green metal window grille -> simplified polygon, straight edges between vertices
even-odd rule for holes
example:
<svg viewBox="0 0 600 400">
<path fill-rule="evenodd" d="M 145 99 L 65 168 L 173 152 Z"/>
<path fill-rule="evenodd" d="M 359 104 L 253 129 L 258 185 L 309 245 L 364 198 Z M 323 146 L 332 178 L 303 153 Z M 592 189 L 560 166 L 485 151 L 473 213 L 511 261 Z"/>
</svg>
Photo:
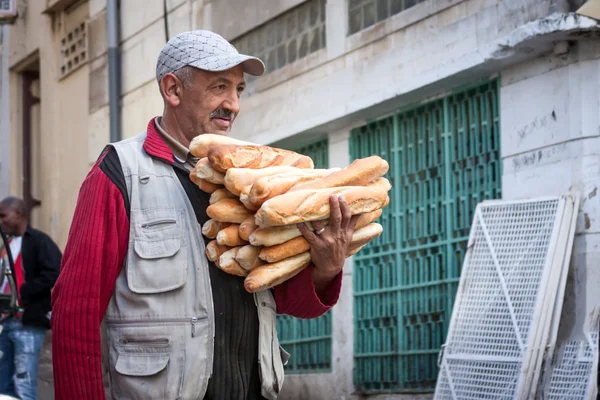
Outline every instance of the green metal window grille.
<svg viewBox="0 0 600 400">
<path fill-rule="evenodd" d="M 401 12 L 426 0 L 348 0 L 348 16 L 349 20 L 348 27 L 348 34 L 350 35 L 360 31 Z"/>
<path fill-rule="evenodd" d="M 300 319 L 285 315 L 277 315 L 277 329 L 281 345 L 291 354 L 290 360 L 285 367 L 286 373 L 295 374 L 327 372 L 331 371 L 332 351 L 331 347 L 332 337 L 332 315 L 330 311 L 315 319 Z M 316 168 L 329 168 L 328 146 L 328 140 L 324 139 L 312 144 L 291 150 L 312 157 Z"/>
<path fill-rule="evenodd" d="M 326 0 L 310 0 L 286 12 L 263 25 L 234 40 L 232 43 L 240 53 L 257 56 L 265 62 L 267 72 L 272 72 L 307 56 L 326 47 L 326 15 L 325 6 Z"/>
<path fill-rule="evenodd" d="M 378 154 L 391 164 L 387 177 L 393 185 L 390 204 L 379 219 L 384 228 L 383 234 L 354 257 L 353 277 L 355 332 L 355 359 L 354 382 L 360 392 L 433 392 L 438 373 L 437 362 L 439 351 L 446 337 L 475 206 L 483 200 L 501 198 L 501 174 L 498 82 L 494 81 L 453 93 L 444 98 L 427 103 L 353 130 L 349 141 L 352 159 Z"/>
</svg>

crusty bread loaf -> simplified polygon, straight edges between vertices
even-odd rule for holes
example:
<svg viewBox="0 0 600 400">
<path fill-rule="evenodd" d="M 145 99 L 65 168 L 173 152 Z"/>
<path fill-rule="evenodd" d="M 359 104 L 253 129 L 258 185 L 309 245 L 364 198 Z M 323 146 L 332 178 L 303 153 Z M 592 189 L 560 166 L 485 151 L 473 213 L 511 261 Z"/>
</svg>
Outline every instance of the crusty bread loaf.
<svg viewBox="0 0 600 400">
<path fill-rule="evenodd" d="M 194 172 L 195 171 L 191 171 L 189 175 L 190 179 L 195 184 L 204 192 L 210 194 L 223 187 L 220 185 L 209 182 L 204 179 L 198 178 Z"/>
<path fill-rule="evenodd" d="M 222 199 L 216 203 L 208 206 L 206 212 L 209 218 L 222 222 L 227 222 L 237 224 L 241 224 L 244 220 L 252 215 L 251 211 L 246 208 L 238 199 Z"/>
<path fill-rule="evenodd" d="M 255 222 L 259 227 L 288 225 L 301 222 L 319 220 L 329 218 L 330 212 L 330 206 L 329 199 L 331 195 L 343 195 L 350 207 L 352 215 L 361 214 L 383 208 L 389 203 L 388 191 L 392 188 L 386 178 L 380 178 L 366 186 L 350 186 L 321 189 L 311 189 L 289 192 L 266 201 L 256 213 Z"/>
<path fill-rule="evenodd" d="M 230 274 L 244 277 L 248 275 L 248 271 L 241 267 L 235 259 L 237 252 L 241 249 L 241 245 L 240 247 L 234 247 L 220 255 L 219 262 L 217 265 L 220 269 Z"/>
<path fill-rule="evenodd" d="M 239 224 L 232 224 L 218 232 L 216 239 L 218 244 L 232 247 L 241 246 L 247 244 L 247 242 L 241 239 L 239 235 Z"/>
<path fill-rule="evenodd" d="M 262 177 L 256 180 L 253 184 L 248 194 L 248 202 L 258 209 L 266 200 L 287 192 L 293 187 L 317 180 L 329 175 L 334 172 L 339 170 L 339 168 L 334 168 L 330 169 L 322 169 L 308 170 L 268 176 Z"/>
<path fill-rule="evenodd" d="M 202 228 L 202 234 L 206 237 L 210 239 L 215 239 L 220 231 L 230 225 L 229 223 L 224 223 L 210 219 L 206 221 Z"/>
<path fill-rule="evenodd" d="M 286 242 L 302 235 L 300 231 L 295 224 L 293 225 L 258 228 L 255 229 L 248 239 L 251 244 L 257 246 L 275 246 Z M 355 228 L 357 230 L 365 226 L 379 218 L 383 210 L 379 209 L 372 212 L 361 214 L 356 223 Z M 312 230 L 311 224 L 307 222 L 307 226 Z M 324 224 L 328 225 L 328 220 L 324 220 Z"/>
<path fill-rule="evenodd" d="M 354 255 L 364 248 L 368 243 L 367 241 L 367 243 L 350 247 L 347 257 L 350 257 Z"/>
<path fill-rule="evenodd" d="M 234 168 L 229 168 L 225 174 L 224 183 L 226 188 L 237 196 L 239 196 L 244 188 L 254 183 L 258 179 L 262 177 L 288 173 L 298 173 L 301 169 L 289 166 L 277 166 L 275 167 L 268 167 L 260 169 Z"/>
<path fill-rule="evenodd" d="M 249 241 L 249 238 L 252 233 L 257 229 L 257 227 L 254 220 L 254 215 L 252 215 L 246 219 L 240 224 L 239 229 L 239 235 L 242 240 Z"/>
<path fill-rule="evenodd" d="M 250 202 L 248 194 L 251 189 L 252 185 L 247 185 L 241 192 L 239 198 L 246 208 L 253 211 L 257 211 L 260 207 L 261 206 L 257 206 L 251 202 Z"/>
<path fill-rule="evenodd" d="M 195 174 L 197 179 L 203 179 L 211 183 L 222 185 L 224 182 L 224 173 L 215 170 L 209 163 L 208 158 L 203 158 L 198 161 L 196 165 L 190 174 Z"/>
<path fill-rule="evenodd" d="M 263 260 L 269 263 L 273 263 L 285 259 L 310 250 L 310 243 L 303 237 L 297 237 L 289 241 L 275 246 L 262 248 L 259 257 Z M 367 243 L 382 233 L 383 229 L 381 225 L 377 223 L 373 223 L 356 230 L 353 234 L 351 241 L 350 248 L 359 247 Z"/>
<path fill-rule="evenodd" d="M 311 158 L 291 151 L 266 146 L 252 145 L 224 145 L 212 147 L 208 153 L 208 157 L 212 166 L 218 171 L 225 172 L 231 168 L 240 168 L 259 169 L 271 166 L 294 166 L 300 168 L 315 168 Z"/>
<path fill-rule="evenodd" d="M 266 263 L 258 257 L 258 256 L 262 248 L 250 245 L 243 246 L 245 247 L 240 248 L 236 255 L 236 260 L 240 265 L 243 268 L 249 271 L 256 267 Z"/>
<path fill-rule="evenodd" d="M 244 286 L 247 291 L 252 293 L 269 289 L 291 278 L 299 273 L 309 265 L 311 259 L 309 252 L 303 253 L 272 264 L 267 264 L 254 268 L 245 279 Z"/>
<path fill-rule="evenodd" d="M 209 150 L 213 147 L 225 145 L 252 145 L 252 143 L 243 141 L 226 136 L 217 134 L 202 134 L 195 137 L 191 142 L 189 146 L 189 150 L 195 157 L 202 158 L 207 157 Z"/>
<path fill-rule="evenodd" d="M 229 191 L 229 190 L 225 188 L 222 188 L 217 190 L 210 195 L 209 204 L 214 204 L 217 202 L 222 199 L 233 199 L 237 198 L 237 196 Z"/>
<path fill-rule="evenodd" d="M 312 181 L 301 185 L 297 185 L 290 189 L 291 192 L 312 189 L 318 189 L 349 186 L 365 186 L 371 182 L 385 175 L 389 169 L 389 165 L 385 160 L 378 156 L 372 156 L 366 158 L 354 160 L 348 167 L 332 173 L 321 179 Z"/>
<path fill-rule="evenodd" d="M 259 258 L 269 263 L 274 263 L 293 256 L 306 252 L 310 250 L 310 244 L 304 237 L 300 236 L 278 245 L 269 247 L 265 247 L 260 251 Z"/>
<path fill-rule="evenodd" d="M 211 240 L 206 246 L 205 252 L 208 260 L 209 260 L 218 264 L 220 256 L 227 251 L 230 250 L 230 247 L 224 246 L 219 245 L 215 240 Z"/>
</svg>

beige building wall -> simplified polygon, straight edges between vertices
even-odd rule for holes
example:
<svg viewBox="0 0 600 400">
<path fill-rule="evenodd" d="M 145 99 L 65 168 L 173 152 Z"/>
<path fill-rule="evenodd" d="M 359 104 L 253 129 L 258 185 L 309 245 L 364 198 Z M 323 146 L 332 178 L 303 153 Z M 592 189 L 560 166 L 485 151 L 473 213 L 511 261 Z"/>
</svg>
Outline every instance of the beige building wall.
<svg viewBox="0 0 600 400">
<path fill-rule="evenodd" d="M 85 150 L 88 146 L 88 87 L 89 67 L 85 64 L 65 77 L 60 78 L 60 47 L 63 36 L 78 24 L 86 21 L 88 13 L 88 3 L 84 2 L 66 12 L 52 15 L 44 14 L 45 1 L 20 2 L 20 17 L 12 27 L 9 60 L 11 91 L 10 101 L 11 141 L 11 182 L 10 189 L 12 194 L 22 196 L 23 173 L 22 144 L 23 117 L 22 94 L 22 72 L 33 69 L 39 70 L 39 80 L 32 91 L 39 95 L 40 103 L 32 111 L 32 192 L 34 197 L 41 201 L 41 206 L 35 208 L 32 214 L 32 222 L 34 226 L 48 233 L 62 248 L 66 241 L 80 185 L 88 170 Z"/>
</svg>

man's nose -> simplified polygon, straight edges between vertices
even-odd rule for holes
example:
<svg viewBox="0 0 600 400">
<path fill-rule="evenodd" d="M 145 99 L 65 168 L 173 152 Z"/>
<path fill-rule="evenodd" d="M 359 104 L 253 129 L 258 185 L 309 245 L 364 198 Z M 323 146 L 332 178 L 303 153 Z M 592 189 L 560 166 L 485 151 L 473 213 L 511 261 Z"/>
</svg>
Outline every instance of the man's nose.
<svg viewBox="0 0 600 400">
<path fill-rule="evenodd" d="M 224 108 L 232 112 L 236 115 L 239 113 L 240 107 L 240 99 L 236 90 L 235 94 L 230 95 L 224 102 L 223 105 Z"/>
</svg>

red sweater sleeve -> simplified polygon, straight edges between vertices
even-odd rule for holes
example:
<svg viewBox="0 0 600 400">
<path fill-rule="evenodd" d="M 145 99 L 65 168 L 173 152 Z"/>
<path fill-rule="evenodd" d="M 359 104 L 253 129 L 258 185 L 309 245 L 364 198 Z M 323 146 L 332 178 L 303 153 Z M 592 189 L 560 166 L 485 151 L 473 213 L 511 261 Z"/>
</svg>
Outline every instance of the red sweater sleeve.
<svg viewBox="0 0 600 400">
<path fill-rule="evenodd" d="M 278 314 L 287 314 L 299 318 L 314 318 L 318 317 L 326 312 L 338 302 L 342 284 L 342 271 L 338 274 L 321 294 L 317 294 L 312 277 L 313 266 L 311 265 L 297 275 L 285 282 L 275 287 L 274 294 Z"/>
<path fill-rule="evenodd" d="M 100 325 L 122 266 L 127 249 L 129 233 L 129 224 L 123 196 L 117 187 L 96 164 L 85 179 L 81 188 L 63 258 L 60 275 L 53 292 L 52 330 L 53 364 L 56 400 L 105 400 L 105 396 L 101 364 L 101 350 Z"/>
</svg>

